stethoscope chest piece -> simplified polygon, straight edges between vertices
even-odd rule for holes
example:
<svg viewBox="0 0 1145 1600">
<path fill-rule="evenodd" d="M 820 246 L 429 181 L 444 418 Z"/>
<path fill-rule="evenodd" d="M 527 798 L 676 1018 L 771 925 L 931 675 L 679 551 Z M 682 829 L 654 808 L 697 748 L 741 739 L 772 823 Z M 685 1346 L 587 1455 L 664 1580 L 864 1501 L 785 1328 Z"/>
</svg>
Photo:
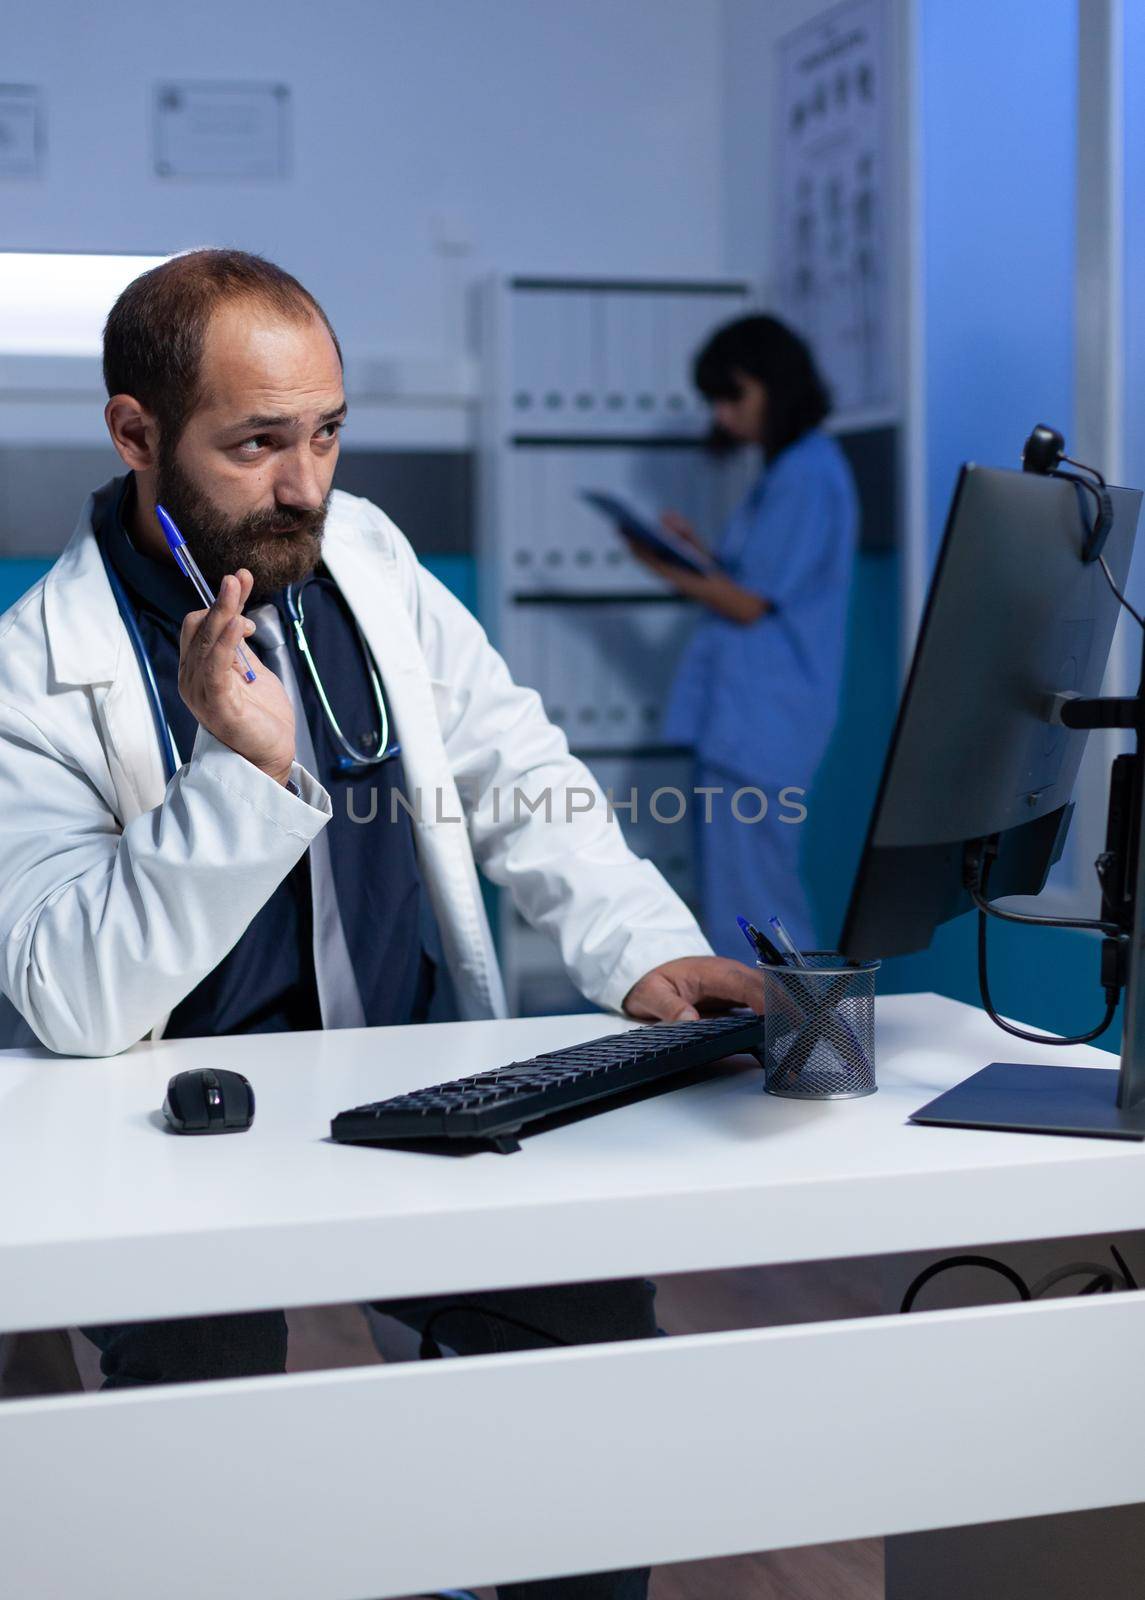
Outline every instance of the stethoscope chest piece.
<svg viewBox="0 0 1145 1600">
<path fill-rule="evenodd" d="M 305 632 L 302 596 L 293 584 L 285 590 L 285 602 L 300 657 L 304 663 L 319 700 L 326 722 L 340 751 L 335 763 L 338 771 L 348 773 L 372 768 L 400 754 L 400 744 L 390 741 L 389 719 L 380 678 L 369 647 L 355 620 L 354 625 L 363 659 L 367 667 L 378 717 L 377 753 L 357 749 L 346 736 L 340 726 L 325 689 Z"/>
</svg>

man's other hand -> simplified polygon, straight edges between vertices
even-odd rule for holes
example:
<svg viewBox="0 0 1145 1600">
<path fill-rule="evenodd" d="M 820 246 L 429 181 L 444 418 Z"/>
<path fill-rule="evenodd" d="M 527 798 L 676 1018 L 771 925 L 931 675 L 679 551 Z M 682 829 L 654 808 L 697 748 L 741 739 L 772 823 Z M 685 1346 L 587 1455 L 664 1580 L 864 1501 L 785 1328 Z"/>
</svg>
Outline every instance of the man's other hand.
<svg viewBox="0 0 1145 1600">
<path fill-rule="evenodd" d="M 750 966 L 728 958 L 695 956 L 671 960 L 650 971 L 635 984 L 623 1000 L 623 1011 L 632 1018 L 649 1021 L 696 1021 L 701 1014 L 711 1014 L 746 1005 L 758 1013 L 763 1011 L 762 975 Z"/>
<path fill-rule="evenodd" d="M 215 605 L 206 611 L 193 612 L 184 619 L 180 644 L 179 688 L 182 699 L 199 723 L 217 738 L 282 785 L 288 781 L 295 755 L 295 725 L 291 703 L 279 679 L 256 658 L 245 643 L 255 624 L 241 615 L 254 583 L 250 572 L 242 568 L 237 575 L 224 576 Z M 254 683 L 247 683 L 234 651 L 242 642 L 256 675 Z"/>
</svg>

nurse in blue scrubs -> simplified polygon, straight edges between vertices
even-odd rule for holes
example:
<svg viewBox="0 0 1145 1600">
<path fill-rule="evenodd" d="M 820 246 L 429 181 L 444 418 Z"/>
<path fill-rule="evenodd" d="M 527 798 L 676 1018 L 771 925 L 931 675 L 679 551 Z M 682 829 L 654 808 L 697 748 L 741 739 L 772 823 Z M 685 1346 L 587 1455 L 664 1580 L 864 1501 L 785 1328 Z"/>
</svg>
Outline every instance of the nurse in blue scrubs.
<svg viewBox="0 0 1145 1600">
<path fill-rule="evenodd" d="M 717 952 L 740 959 L 745 954 L 736 914 L 760 924 L 777 913 L 801 948 L 817 945 L 812 913 L 801 878 L 800 853 L 809 789 L 837 719 L 859 508 L 852 475 L 839 445 L 821 429 L 830 401 L 807 345 L 780 321 L 757 314 L 719 328 L 695 358 L 694 381 L 712 407 L 714 447 L 759 447 L 763 470 L 712 549 L 720 570 L 703 576 L 634 551 L 702 612 L 678 669 L 664 719 L 663 738 L 694 750 L 698 792 L 694 800 L 704 929 Z M 664 526 L 700 546 L 696 532 L 682 517 L 668 511 Z"/>
</svg>

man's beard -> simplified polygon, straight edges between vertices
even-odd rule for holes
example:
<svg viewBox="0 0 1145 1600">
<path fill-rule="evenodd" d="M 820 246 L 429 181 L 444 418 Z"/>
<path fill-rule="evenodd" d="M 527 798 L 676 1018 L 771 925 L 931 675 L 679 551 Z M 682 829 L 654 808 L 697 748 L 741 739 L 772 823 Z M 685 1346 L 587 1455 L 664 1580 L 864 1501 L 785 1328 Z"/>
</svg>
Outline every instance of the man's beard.
<svg viewBox="0 0 1145 1600">
<path fill-rule="evenodd" d="M 171 515 L 212 589 L 217 593 L 223 577 L 246 567 L 255 580 L 249 604 L 258 604 L 291 584 L 300 584 L 319 564 L 329 496 L 318 510 L 279 506 L 235 520 L 222 513 L 184 471 L 172 453 L 161 450 L 157 466 L 157 499 Z"/>
</svg>

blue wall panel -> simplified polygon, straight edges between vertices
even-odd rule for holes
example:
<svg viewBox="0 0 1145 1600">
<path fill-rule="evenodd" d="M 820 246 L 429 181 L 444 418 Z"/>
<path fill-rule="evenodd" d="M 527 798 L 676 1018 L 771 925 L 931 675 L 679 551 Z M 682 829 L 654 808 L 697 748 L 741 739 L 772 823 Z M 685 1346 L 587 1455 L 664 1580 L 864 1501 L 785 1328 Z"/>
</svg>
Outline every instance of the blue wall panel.
<svg viewBox="0 0 1145 1600">
<path fill-rule="evenodd" d="M 1029 428 L 1041 420 L 1070 433 L 1074 403 L 1074 341 L 1077 7 L 1071 0 L 921 0 L 919 33 L 922 140 L 925 445 L 929 550 L 936 551 L 959 468 L 965 460 L 1016 467 Z M 1097 942 L 1083 934 L 994 926 L 990 930 L 990 977 L 999 1009 L 1056 1032 L 1081 1031 L 1101 1015 L 1103 996 L 1097 981 Z M 976 918 L 969 914 L 941 930 L 927 953 L 885 964 L 882 991 L 932 990 L 977 1003 Z M 1138 29 L 1145 39 L 1145 8 L 1138 8 Z M 1118 1048 L 1116 1027 L 1102 1043 Z"/>
<path fill-rule="evenodd" d="M 925 0 L 920 6 L 927 493 L 928 528 L 932 552 L 938 542 L 958 469 L 963 461 L 1018 466 L 1022 442 L 1035 422 L 1044 421 L 1069 433 L 1073 408 L 1075 123 L 1076 119 L 1076 4 L 1071 0 Z"/>
<path fill-rule="evenodd" d="M 423 564 L 439 578 L 471 611 L 476 612 L 476 572 L 474 559 L 468 556 L 439 555 L 425 557 Z M 49 569 L 51 562 L 46 560 L 10 560 L 0 560 L 0 615 L 6 610 Z"/>
<path fill-rule="evenodd" d="M 49 568 L 52 563 L 48 560 L 30 559 L 0 559 L 0 614 L 10 608 Z"/>
<path fill-rule="evenodd" d="M 861 554 L 857 560 L 849 621 L 847 651 L 838 723 L 809 799 L 802 850 L 802 865 L 821 940 L 830 944 L 838 939 L 856 864 L 860 854 L 896 710 L 898 690 L 897 655 L 898 560 L 891 554 Z"/>
</svg>

